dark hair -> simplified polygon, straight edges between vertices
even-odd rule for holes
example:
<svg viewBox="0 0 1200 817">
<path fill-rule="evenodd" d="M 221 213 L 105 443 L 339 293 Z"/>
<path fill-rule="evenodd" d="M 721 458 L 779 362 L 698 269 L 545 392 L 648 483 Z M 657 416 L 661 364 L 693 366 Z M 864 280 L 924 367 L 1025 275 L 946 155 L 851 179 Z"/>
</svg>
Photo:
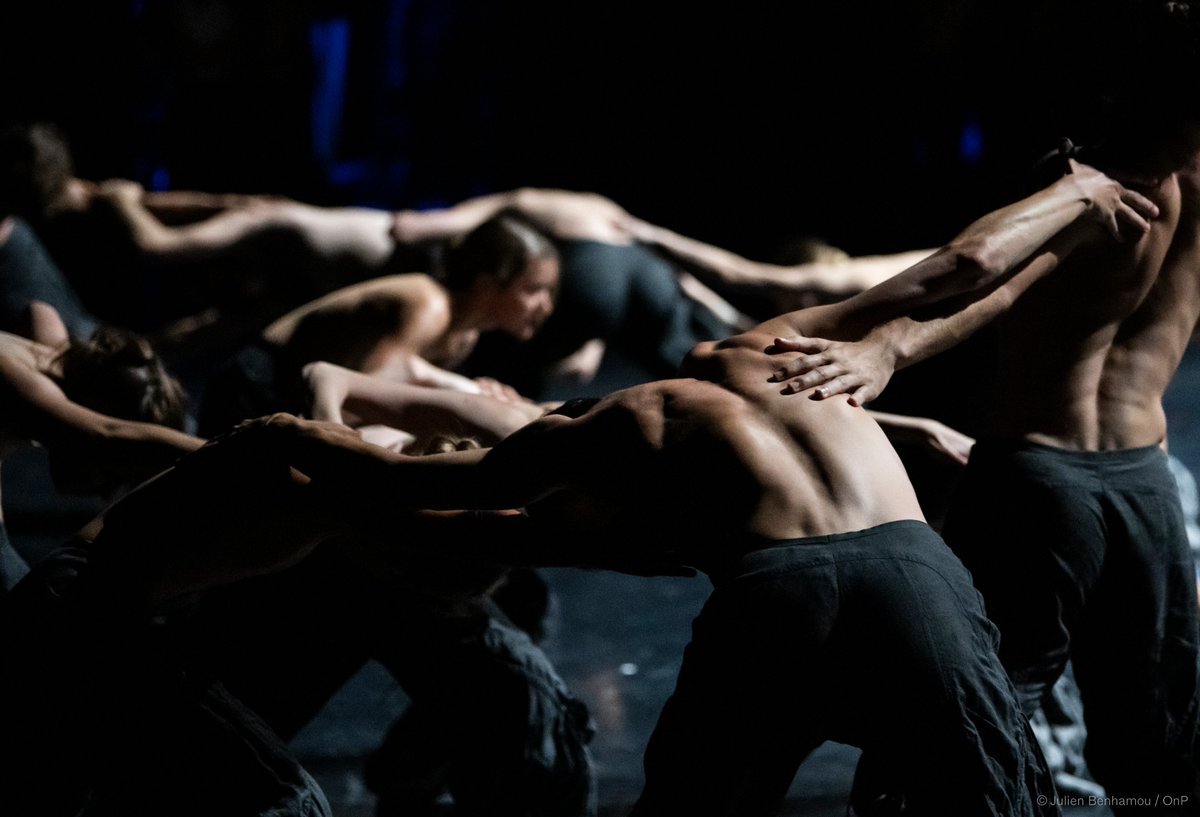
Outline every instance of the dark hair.
<svg viewBox="0 0 1200 817">
<path fill-rule="evenodd" d="M 463 291 L 469 288 L 479 276 L 486 275 L 494 278 L 502 285 L 510 283 L 534 260 L 559 257 L 557 250 L 549 238 L 527 221 L 510 211 L 504 211 L 449 244 L 443 259 L 441 282 L 451 291 Z"/>
<path fill-rule="evenodd" d="M 64 193 L 68 183 L 74 174 L 73 162 L 65 137 L 55 126 L 43 123 L 12 126 L 0 130 L 0 216 L 17 215 L 36 221 L 44 217 L 49 209 Z"/>
<path fill-rule="evenodd" d="M 153 423 L 183 431 L 186 419 L 184 393 L 178 381 L 170 375 L 146 339 L 128 330 L 105 327 L 99 330 L 88 341 L 74 341 L 57 357 L 61 370 L 60 386 L 69 399 L 95 411 L 120 419 Z"/>
</svg>

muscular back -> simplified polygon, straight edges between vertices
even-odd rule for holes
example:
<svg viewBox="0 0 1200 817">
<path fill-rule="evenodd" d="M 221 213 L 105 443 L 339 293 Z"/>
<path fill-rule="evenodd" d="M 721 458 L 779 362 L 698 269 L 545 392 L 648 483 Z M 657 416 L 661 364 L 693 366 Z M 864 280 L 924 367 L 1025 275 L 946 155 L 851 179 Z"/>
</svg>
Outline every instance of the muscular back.
<svg viewBox="0 0 1200 817">
<path fill-rule="evenodd" d="M 786 397 L 767 381 L 773 363 L 762 351 L 771 338 L 752 334 L 697 349 L 684 370 L 700 378 L 659 381 L 612 394 L 576 420 L 550 417 L 534 426 L 562 424 L 561 434 L 547 434 L 547 446 L 571 464 L 556 468 L 569 475 L 562 490 L 540 505 L 579 518 L 582 498 L 591 512 L 600 506 L 608 512 L 605 522 L 619 527 L 628 520 L 643 530 L 652 523 L 664 545 L 681 549 L 701 566 L 714 547 L 724 554 L 738 543 L 815 536 L 863 529 L 898 519 L 923 517 L 900 462 L 876 424 L 861 410 L 840 399 L 821 402 Z M 510 440 L 521 450 L 520 438 L 531 436 L 520 431 Z M 508 444 L 503 442 L 494 452 L 501 457 Z"/>
<path fill-rule="evenodd" d="M 1161 210 L 1149 233 L 1134 245 L 1115 245 L 1099 240 L 1080 247 L 1020 298 L 1001 324 L 1001 353 L 995 431 L 1002 435 L 1080 450 L 1120 449 L 1155 444 L 1164 438 L 1166 429 L 1160 400 L 1180 360 L 1200 311 L 1200 246 L 1196 237 L 1200 216 L 1200 192 L 1183 173 L 1171 173 L 1139 189 Z"/>
</svg>

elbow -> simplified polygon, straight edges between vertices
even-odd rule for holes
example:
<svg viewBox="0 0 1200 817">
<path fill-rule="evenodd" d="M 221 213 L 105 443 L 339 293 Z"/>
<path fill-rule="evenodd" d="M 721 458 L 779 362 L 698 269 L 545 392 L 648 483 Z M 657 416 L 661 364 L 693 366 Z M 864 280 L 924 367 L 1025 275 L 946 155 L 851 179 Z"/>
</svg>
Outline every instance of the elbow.
<svg viewBox="0 0 1200 817">
<path fill-rule="evenodd" d="M 132 237 L 132 242 L 137 253 L 150 258 L 162 259 L 177 254 L 180 246 L 167 229 L 147 229 L 135 231 Z"/>
<path fill-rule="evenodd" d="M 333 364 L 323 361 L 315 361 L 307 364 L 302 368 L 302 377 L 308 383 L 315 383 L 329 376 L 336 368 Z"/>
<path fill-rule="evenodd" d="M 1004 263 L 1001 253 L 992 241 L 985 238 L 974 238 L 951 244 L 950 250 L 952 255 L 955 279 L 958 285 L 956 289 L 961 292 L 973 291 L 988 286 L 993 283 L 1008 271 L 1008 265 Z"/>
<path fill-rule="evenodd" d="M 537 188 L 529 187 L 522 187 L 511 192 L 503 203 L 504 207 L 512 208 L 522 213 L 528 213 L 537 209 L 543 197 L 543 191 Z"/>
</svg>

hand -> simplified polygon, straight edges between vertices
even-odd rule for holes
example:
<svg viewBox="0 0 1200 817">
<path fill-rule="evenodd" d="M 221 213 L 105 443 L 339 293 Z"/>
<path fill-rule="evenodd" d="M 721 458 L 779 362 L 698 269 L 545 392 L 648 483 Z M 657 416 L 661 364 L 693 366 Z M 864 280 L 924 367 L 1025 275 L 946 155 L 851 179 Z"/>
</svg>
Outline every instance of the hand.
<svg viewBox="0 0 1200 817">
<path fill-rule="evenodd" d="M 606 344 L 602 339 L 593 338 L 582 345 L 579 349 L 552 365 L 549 371 L 555 377 L 569 382 L 573 385 L 581 385 L 589 383 L 593 380 L 598 372 L 606 350 Z"/>
<path fill-rule="evenodd" d="M 783 362 L 769 381 L 785 383 L 782 394 L 796 394 L 814 388 L 809 398 L 818 400 L 841 394 L 847 394 L 852 405 L 861 406 L 878 396 L 887 384 L 895 369 L 895 359 L 883 343 L 869 337 L 857 342 L 841 342 L 798 336 L 791 338 L 776 338 L 772 346 L 766 350 L 768 354 L 799 353 L 795 356 Z"/>
<path fill-rule="evenodd" d="M 1089 215 L 1118 241 L 1136 241 L 1149 231 L 1151 219 L 1158 218 L 1159 212 L 1158 207 L 1143 195 L 1122 185 L 1094 168 L 1069 158 L 1069 175 L 1065 178 L 1078 189 L 1079 193 L 1089 204 Z"/>
<path fill-rule="evenodd" d="M 210 440 L 203 448 L 231 448 L 235 446 L 278 454 L 289 444 L 302 438 L 332 441 L 362 441 L 359 432 L 339 423 L 308 420 L 286 413 L 277 413 L 266 416 L 242 421 L 231 430 Z"/>
<path fill-rule="evenodd" d="M 479 377 L 472 381 L 478 386 L 481 394 L 503 402 L 518 403 L 530 402 L 512 387 L 491 378 Z"/>
</svg>

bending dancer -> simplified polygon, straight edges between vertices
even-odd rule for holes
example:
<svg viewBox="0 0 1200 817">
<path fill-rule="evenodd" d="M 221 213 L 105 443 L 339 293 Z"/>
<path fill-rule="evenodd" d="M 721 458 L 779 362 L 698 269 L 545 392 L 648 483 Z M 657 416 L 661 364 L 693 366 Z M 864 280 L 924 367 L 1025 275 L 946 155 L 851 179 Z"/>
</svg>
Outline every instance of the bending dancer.
<svg viewBox="0 0 1200 817">
<path fill-rule="evenodd" d="M 592 404 L 571 403 L 515 433 L 493 449 L 414 459 L 372 449 L 321 426 L 281 416 L 241 438 L 246 450 L 272 451 L 342 494 L 358 519 L 386 522 L 385 507 L 528 508 L 528 519 L 502 517 L 515 531 L 441 542 L 440 547 L 493 559 L 649 569 L 655 564 L 694 565 L 710 574 L 716 590 L 698 619 L 679 680 L 646 754 L 646 790 L 635 814 L 771 814 L 777 809 L 799 762 L 823 740 L 833 738 L 876 749 L 903 765 L 914 814 L 1054 814 L 1035 801 L 1045 781 L 1039 756 L 994 652 L 994 637 L 966 573 L 924 521 L 898 459 L 875 422 L 845 401 L 793 401 L 766 380 L 777 364 L 762 351 L 778 328 L 768 323 L 758 330 L 695 352 L 684 370 L 711 380 L 666 380 L 619 392 Z M 880 664 L 890 667 L 886 684 L 875 685 Z"/>
<path fill-rule="evenodd" d="M 958 240 L 917 267 L 845 305 L 812 309 L 774 320 L 749 333 L 695 349 L 683 372 L 703 379 L 658 382 L 620 392 L 592 405 L 570 404 L 518 431 L 491 450 L 414 459 L 366 446 L 339 431 L 282 416 L 239 438 L 247 450 L 292 464 L 341 495 L 353 518 L 387 525 L 389 514 L 403 507 L 492 508 L 527 506 L 528 517 L 501 517 L 512 533 L 442 539 L 442 548 L 504 561 L 579 564 L 624 569 L 690 564 L 709 572 L 716 588 L 695 629 L 678 685 L 647 753 L 647 787 L 637 813 L 772 813 L 804 756 L 827 737 L 857 744 L 899 769 L 910 813 L 1019 814 L 1057 811 L 1052 799 L 1036 799 L 1048 781 L 1009 682 L 994 654 L 994 635 L 964 570 L 928 527 L 894 452 L 869 417 L 846 400 L 796 400 L 770 381 L 780 362 L 762 351 L 778 335 L 797 331 L 849 334 L 894 310 L 894 297 L 935 302 L 1043 262 L 1024 260 L 1052 239 L 1065 240 L 1100 223 L 1142 229 L 1155 205 L 1097 172 L 1081 168 L 1071 178 L 969 226 Z M 893 669 L 882 689 L 871 685 L 881 664 Z M 796 673 L 795 654 L 813 657 Z"/>
<path fill-rule="evenodd" d="M 170 465 L 176 458 L 197 448 L 202 442 L 178 430 L 184 426 L 183 394 L 177 382 L 170 377 L 145 341 L 129 333 L 103 328 L 90 341 L 71 341 L 57 313 L 46 304 L 33 303 L 31 313 L 39 342 L 0 331 L 0 461 L 36 444 L 47 451 L 54 484 L 64 493 L 105 496 L 132 485 Z M 0 512 L 0 595 L 11 588 L 28 569 L 8 541 Z"/>
<path fill-rule="evenodd" d="M 493 348 L 485 359 L 488 366 L 509 365 L 513 371 L 503 378 L 532 393 L 541 390 L 549 381 L 588 382 L 595 374 L 605 353 L 613 351 L 638 368 L 641 378 L 671 375 L 695 342 L 725 337 L 736 327 L 750 324 L 717 295 L 691 276 L 683 277 L 659 256 L 634 239 L 631 216 L 620 206 L 598 194 L 525 188 L 471 199 L 444 210 L 398 212 L 395 216 L 393 235 L 401 244 L 417 244 L 462 234 L 498 212 L 509 210 L 519 213 L 556 241 L 562 261 L 563 276 L 558 308 L 534 343 L 519 350 Z"/>
<path fill-rule="evenodd" d="M 950 346 L 990 319 L 998 318 L 1001 354 L 990 437 L 978 443 L 945 529 L 947 540 L 967 564 L 1002 634 L 1001 657 L 1015 682 L 1025 711 L 1032 713 L 1071 658 L 1084 705 L 1088 766 L 1110 796 L 1132 803 L 1176 798 L 1155 813 L 1195 812 L 1200 805 L 1196 766 L 1198 640 L 1195 577 L 1177 490 L 1163 450 L 1167 430 L 1161 401 L 1200 315 L 1200 127 L 1183 94 L 1123 120 L 1106 145 L 1089 158 L 1145 194 L 1132 202 L 1150 224 L 1128 211 L 1116 228 L 1130 240 L 1117 247 L 1098 230 L 1069 232 L 1051 241 L 1022 269 L 934 312 L 885 322 L 856 343 L 790 338 L 778 348 L 811 353 L 781 366 L 779 375 L 796 393 L 849 394 L 863 402 L 882 391 L 893 370 Z M 1088 170 L 1072 162 L 1062 186 L 1087 177 Z M 892 307 L 908 311 L 903 296 Z"/>
<path fill-rule="evenodd" d="M 205 400 L 202 424 L 205 430 L 220 431 L 241 420 L 277 411 L 299 412 L 305 407 L 300 369 L 309 362 L 322 361 L 400 381 L 519 401 L 515 391 L 489 378 L 468 378 L 449 371 L 463 362 L 484 332 L 499 331 L 522 343 L 531 340 L 554 310 L 560 268 L 555 247 L 540 232 L 518 217 L 502 213 L 452 243 L 445 256 L 445 274 L 440 282 L 420 273 L 384 277 L 343 288 L 292 311 L 267 327 L 257 343 L 245 348 L 215 379 Z"/>
<path fill-rule="evenodd" d="M 594 813 L 594 786 L 586 744 L 591 734 L 586 708 L 571 696 L 539 650 L 481 598 L 500 571 L 492 564 L 472 564 L 427 553 L 395 554 L 395 535 L 468 537 L 490 533 L 473 518 L 410 520 L 376 540 L 346 537 L 345 519 L 306 478 L 261 456 L 227 457 L 229 446 L 209 446 L 125 497 L 63 550 L 41 562 L 0 608 L 1 690 L 23 704 L 4 711 L 0 739 L 20 756 L 0 797 L 3 813 L 70 815 L 86 803 L 87 813 L 316 815 L 329 813 L 318 787 L 289 753 L 279 735 L 290 736 L 371 652 L 387 664 L 426 716 L 442 723 L 433 777 L 408 777 L 406 791 L 386 780 L 389 805 L 404 814 L 448 784 L 460 813 L 580 817 Z"/>
<path fill-rule="evenodd" d="M 761 350 L 794 323 L 790 317 L 694 354 L 688 370 L 713 381 L 675 380 L 635 388 L 588 406 L 537 420 L 492 449 L 413 459 L 368 446 L 343 428 L 282 417 L 211 446 L 127 497 L 106 516 L 77 593 L 55 592 L 54 616 L 32 615 L 29 644 L 44 644 L 44 627 L 62 623 L 55 637 L 92 643 L 77 621 L 105 623 L 115 610 L 131 624 L 192 593 L 285 568 L 349 525 L 382 533 L 356 550 L 378 573 L 399 557 L 401 570 L 411 551 L 395 547 L 395 523 L 409 526 L 412 542 L 433 537 L 437 554 L 466 551 L 490 561 L 583 564 L 644 571 L 693 563 L 713 575 L 716 590 L 699 622 L 678 686 L 648 753 L 643 813 L 771 813 L 804 755 L 827 736 L 858 743 L 889 758 L 903 771 L 913 813 L 1022 814 L 1057 811 L 1037 798 L 1045 777 L 1010 687 L 993 653 L 995 637 L 963 570 L 926 525 L 894 453 L 868 416 L 845 401 L 794 400 L 766 381 L 779 363 Z M 1061 185 L 971 229 L 967 236 L 991 235 L 1010 266 L 1068 224 L 1093 211 L 1076 202 L 1096 201 L 1102 218 L 1121 207 L 1123 190 L 1095 173 L 1086 197 Z M 83 696 L 57 694 L 66 679 L 88 674 L 17 662 L 34 700 L 112 712 L 106 684 Z M 124 787 L 122 776 L 100 776 L 108 798 L 171 796 L 182 775 L 207 763 L 170 767 L 173 751 L 157 751 L 150 761 L 164 772 L 153 789 Z M 528 505 L 529 515 L 411 517 L 401 507 L 509 507 Z M 894 285 L 929 291 L 962 288 L 953 271 L 905 277 Z M 834 332 L 837 312 L 825 309 L 800 314 L 809 331 Z M 33 782 L 74 768 L 30 752 Z M 175 692 L 159 690 L 135 700 L 135 710 L 166 697 L 172 714 Z M 881 689 L 874 682 L 880 661 L 894 671 Z M 33 587 L 56 586 L 49 566 Z M 136 724 L 178 723 L 179 718 L 146 717 Z M 62 654 L 87 666 L 91 651 Z M 814 656 L 797 674 L 796 652 Z M 201 787 L 208 799 L 224 790 Z"/>
<path fill-rule="evenodd" d="M 221 339 L 223 333 L 235 333 L 238 319 L 258 327 L 297 305 L 349 283 L 415 268 L 397 256 L 395 241 L 389 235 L 393 215 L 385 210 L 351 207 L 318 207 L 276 197 L 211 194 L 187 191 L 148 192 L 135 182 L 118 179 L 97 183 L 76 177 L 66 139 L 53 126 L 38 124 L 0 130 L 0 188 L 13 213 L 31 223 L 89 307 L 114 323 L 160 329 L 168 310 L 186 315 L 200 311 L 191 321 L 197 337 Z M 142 314 L 134 305 L 111 298 L 114 275 L 141 276 L 150 270 L 160 300 L 158 314 Z"/>
</svg>

